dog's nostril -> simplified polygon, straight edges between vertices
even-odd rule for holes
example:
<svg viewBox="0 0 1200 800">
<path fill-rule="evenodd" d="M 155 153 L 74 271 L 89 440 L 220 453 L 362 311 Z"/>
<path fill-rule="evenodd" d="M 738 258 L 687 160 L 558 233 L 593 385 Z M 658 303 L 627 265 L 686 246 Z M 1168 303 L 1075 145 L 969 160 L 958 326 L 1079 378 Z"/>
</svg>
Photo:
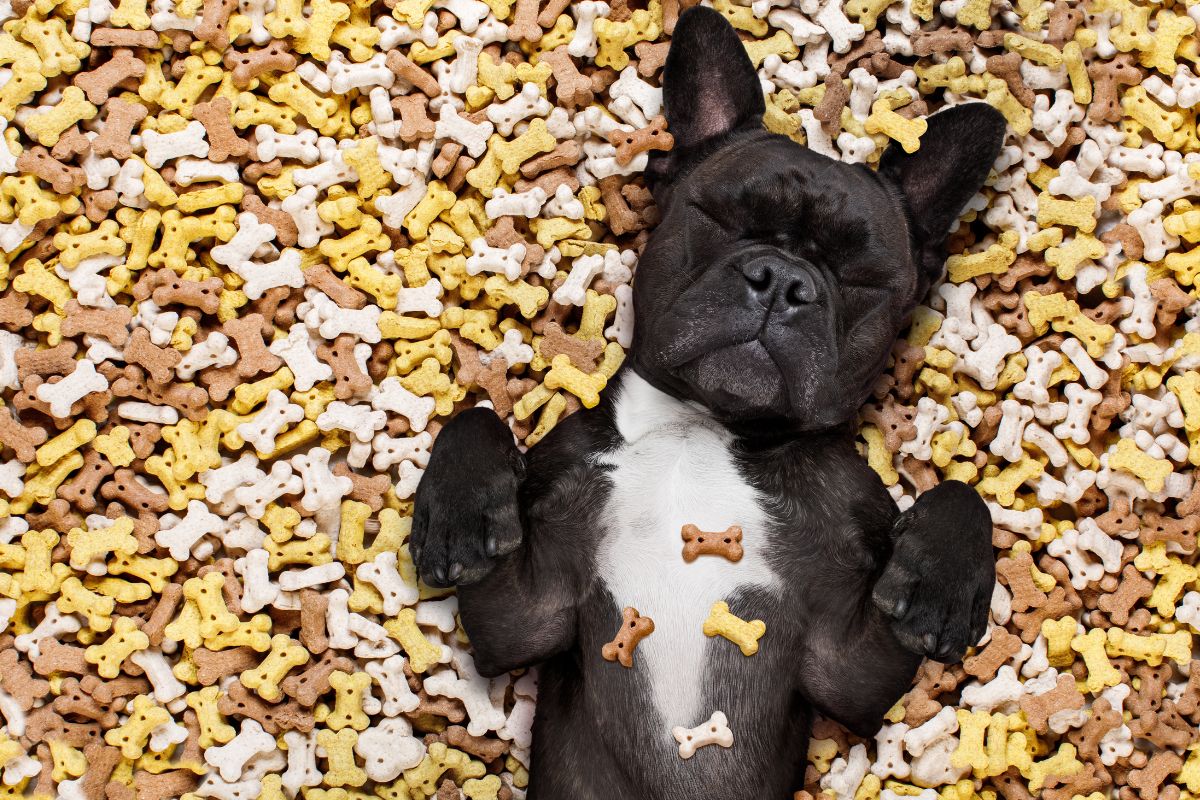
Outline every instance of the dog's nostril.
<svg viewBox="0 0 1200 800">
<path fill-rule="evenodd" d="M 765 260 L 757 259 L 743 265 L 742 270 L 744 276 L 752 289 L 758 292 L 766 291 L 772 283 L 773 273 Z"/>
<path fill-rule="evenodd" d="M 785 296 L 786 302 L 791 306 L 798 306 L 808 304 L 816 301 L 816 293 L 815 286 L 811 279 L 805 276 L 792 281 L 787 290 Z"/>
</svg>

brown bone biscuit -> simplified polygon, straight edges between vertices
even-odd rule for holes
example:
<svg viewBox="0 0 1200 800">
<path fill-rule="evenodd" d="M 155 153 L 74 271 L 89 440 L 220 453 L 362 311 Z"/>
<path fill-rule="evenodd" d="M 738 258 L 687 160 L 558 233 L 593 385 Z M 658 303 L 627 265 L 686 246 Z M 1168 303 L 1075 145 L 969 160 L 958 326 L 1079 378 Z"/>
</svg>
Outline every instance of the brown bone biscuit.
<svg viewBox="0 0 1200 800">
<path fill-rule="evenodd" d="M 1036 696 L 1026 695 L 1020 699 L 1019 706 L 1026 716 L 1031 727 L 1036 731 L 1044 734 L 1048 729 L 1048 720 L 1051 715 L 1060 711 L 1081 709 L 1084 704 L 1084 698 L 1076 686 L 1073 676 L 1068 673 L 1059 676 L 1056 686 L 1049 691 Z"/>
<path fill-rule="evenodd" d="M 218 97 L 208 102 L 197 104 L 193 110 L 193 117 L 201 122 L 205 129 L 210 146 L 208 159 L 219 162 L 231 157 L 239 158 L 248 154 L 250 149 L 249 142 L 238 135 L 231 123 L 232 104 L 227 97 Z"/>
<path fill-rule="evenodd" d="M 129 49 L 122 48 L 114 51 L 108 60 L 90 72 L 76 74 L 73 80 L 73 84 L 83 90 L 89 102 L 101 106 L 109 101 L 110 92 L 124 80 L 131 78 L 140 78 L 145 74 L 146 66 L 144 61 L 135 57 Z"/>
<path fill-rule="evenodd" d="M 87 179 L 83 169 L 63 163 L 57 159 L 44 147 L 36 145 L 26 150 L 17 160 L 16 165 L 19 170 L 33 174 L 50 185 L 58 194 L 69 194 L 82 187 Z"/>
<path fill-rule="evenodd" d="M 128 326 L 132 315 L 129 307 L 121 305 L 103 309 L 82 306 L 74 299 L 67 302 L 66 313 L 61 325 L 61 331 L 64 336 L 73 337 L 83 333 L 103 338 L 118 347 L 122 347 L 128 339 Z"/>
<path fill-rule="evenodd" d="M 631 607 L 626 607 L 622 613 L 622 624 L 620 630 L 612 641 L 604 645 L 602 649 L 602 655 L 605 660 L 612 661 L 617 661 L 626 668 L 631 668 L 633 663 L 633 652 L 639 642 L 654 631 L 654 624 L 652 619 L 641 616 L 637 610 Z"/>
<path fill-rule="evenodd" d="M 224 56 L 223 63 L 232 73 L 234 85 L 240 89 L 248 88 L 251 82 L 260 75 L 271 71 L 288 72 L 294 69 L 298 63 L 296 58 L 290 51 L 290 45 L 280 40 L 273 40 L 259 50 L 249 52 L 227 51 Z"/>
<path fill-rule="evenodd" d="M 276 735 L 286 730 L 311 731 L 315 723 L 312 712 L 303 708 L 295 701 L 274 704 L 263 701 L 254 693 L 244 687 L 239 680 L 230 684 L 226 694 L 218 700 L 218 709 L 222 714 L 253 719 L 261 724 L 264 730 L 271 735 Z"/>
<path fill-rule="evenodd" d="M 39 427 L 27 427 L 20 424 L 14 417 L 8 408 L 0 406 L 0 441 L 7 447 L 12 449 L 18 460 L 27 463 L 34 461 L 37 446 L 45 442 L 48 437 L 47 431 Z"/>
<path fill-rule="evenodd" d="M 684 543 L 682 555 L 685 562 L 692 563 L 699 555 L 719 555 L 732 562 L 740 562 L 744 552 L 741 542 L 743 534 L 741 526 L 730 525 L 725 531 L 713 532 L 703 531 L 693 524 L 685 524 L 680 531 Z"/>
</svg>

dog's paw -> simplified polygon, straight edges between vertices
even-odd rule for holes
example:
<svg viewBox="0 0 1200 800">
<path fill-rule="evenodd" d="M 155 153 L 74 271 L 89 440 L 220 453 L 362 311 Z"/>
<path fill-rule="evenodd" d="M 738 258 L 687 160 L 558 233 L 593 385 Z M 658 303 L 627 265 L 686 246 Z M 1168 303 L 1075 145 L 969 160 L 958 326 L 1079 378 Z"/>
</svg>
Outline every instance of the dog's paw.
<svg viewBox="0 0 1200 800">
<path fill-rule="evenodd" d="M 491 571 L 497 558 L 512 552 L 521 544 L 523 536 L 518 503 L 520 464 L 507 427 L 500 423 L 505 438 L 496 442 L 491 421 L 464 419 L 442 431 L 416 493 L 410 542 L 410 551 L 420 578 L 431 587 L 466 585 L 479 581 Z M 489 410 L 481 409 L 483 413 L 494 416 Z M 464 412 L 461 419 L 475 412 Z"/>
<path fill-rule="evenodd" d="M 897 537 L 894 551 L 873 591 L 873 603 L 890 618 L 892 630 L 905 649 L 947 664 L 960 660 L 968 647 L 978 642 L 985 633 L 990 602 L 995 582 L 994 560 L 990 542 L 991 522 L 986 506 L 971 488 L 957 482 L 947 482 L 925 494 L 897 522 Z"/>
</svg>

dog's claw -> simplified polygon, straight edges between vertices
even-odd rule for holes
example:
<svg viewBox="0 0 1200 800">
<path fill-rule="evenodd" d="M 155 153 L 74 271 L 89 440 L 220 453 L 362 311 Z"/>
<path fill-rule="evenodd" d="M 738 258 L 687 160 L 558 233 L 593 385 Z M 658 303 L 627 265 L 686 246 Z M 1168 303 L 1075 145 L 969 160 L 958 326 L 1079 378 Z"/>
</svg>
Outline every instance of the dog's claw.
<svg viewBox="0 0 1200 800">
<path fill-rule="evenodd" d="M 463 568 L 461 563 L 457 562 L 453 562 L 449 567 L 448 576 L 448 580 L 453 583 L 461 576 Z"/>
<path fill-rule="evenodd" d="M 498 542 L 495 535 L 489 535 L 486 540 L 485 545 L 485 551 L 489 557 L 495 557 L 498 553 Z"/>
</svg>

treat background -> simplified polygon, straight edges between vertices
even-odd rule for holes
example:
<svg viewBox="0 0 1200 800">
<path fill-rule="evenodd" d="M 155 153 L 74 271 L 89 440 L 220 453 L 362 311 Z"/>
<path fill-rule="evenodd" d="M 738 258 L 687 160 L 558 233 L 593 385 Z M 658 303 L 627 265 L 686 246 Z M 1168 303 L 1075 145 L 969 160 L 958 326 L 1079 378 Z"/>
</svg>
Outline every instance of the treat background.
<svg viewBox="0 0 1200 800">
<path fill-rule="evenodd" d="M 490 798 L 523 797 L 535 677 L 479 679 L 443 594 L 417 587 L 405 545 L 411 496 L 436 429 L 454 410 L 483 400 L 514 416 L 514 433 L 530 445 L 604 385 L 628 343 L 629 268 L 657 216 L 639 177 L 645 155 L 623 164 L 613 144 L 658 115 L 661 66 L 680 2 L 489 0 L 120 0 L 12 0 L 0 8 L 0 553 L 0 798 Z M 874 743 L 818 722 L 802 797 L 1177 798 L 1200 792 L 1200 673 L 1192 673 L 1192 635 L 1200 617 L 1195 551 L 1200 498 L 1192 483 L 1200 454 L 1200 345 L 1193 282 L 1200 265 L 1197 7 L 1187 2 L 840 0 L 714 2 L 742 33 L 767 91 L 767 127 L 836 157 L 873 163 L 892 138 L 913 147 L 924 115 L 946 104 L 984 99 L 1005 113 L 1011 130 L 995 174 L 951 239 L 948 282 L 930 295 L 863 417 L 863 451 L 902 505 L 944 477 L 968 481 L 994 506 L 1000 574 L 989 641 L 961 667 L 928 666 Z M 487 205 L 497 187 L 534 194 Z"/>
</svg>

